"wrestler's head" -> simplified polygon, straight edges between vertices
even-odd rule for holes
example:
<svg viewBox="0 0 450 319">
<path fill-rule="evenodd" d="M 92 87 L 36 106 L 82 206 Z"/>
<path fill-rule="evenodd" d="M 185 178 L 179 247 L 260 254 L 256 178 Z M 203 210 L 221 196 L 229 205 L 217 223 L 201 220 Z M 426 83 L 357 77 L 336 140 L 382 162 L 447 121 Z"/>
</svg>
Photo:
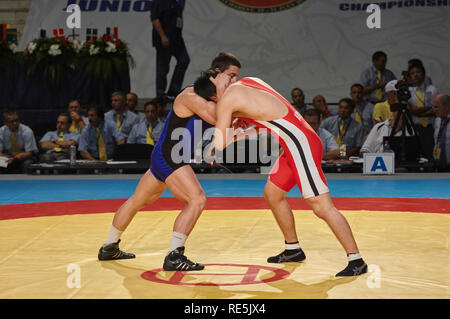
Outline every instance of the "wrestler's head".
<svg viewBox="0 0 450 319">
<path fill-rule="evenodd" d="M 211 64 L 210 70 L 229 75 L 232 83 L 236 82 L 238 76 L 241 68 L 241 64 L 239 60 L 233 54 L 226 52 L 220 52 L 213 60 Z"/>
<path fill-rule="evenodd" d="M 194 92 L 203 98 L 208 101 L 217 101 L 217 93 L 215 84 L 211 80 L 211 78 L 215 79 L 219 73 L 219 72 L 209 69 L 210 70 L 203 71 L 199 77 L 198 77 L 194 83 Z"/>
</svg>

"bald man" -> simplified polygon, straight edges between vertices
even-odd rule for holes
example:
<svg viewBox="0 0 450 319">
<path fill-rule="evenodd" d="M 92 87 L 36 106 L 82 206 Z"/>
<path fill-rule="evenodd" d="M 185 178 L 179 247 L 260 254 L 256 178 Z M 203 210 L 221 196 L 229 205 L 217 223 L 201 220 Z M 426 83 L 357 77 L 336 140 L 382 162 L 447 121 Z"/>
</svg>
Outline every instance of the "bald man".
<svg viewBox="0 0 450 319">
<path fill-rule="evenodd" d="M 450 117 L 450 99 L 449 95 L 440 93 L 436 95 L 432 101 L 432 106 L 436 116 L 436 119 L 434 124 L 435 134 L 434 132 L 435 142 L 435 147 L 433 152 L 433 156 L 437 163 L 438 169 L 441 171 L 450 171 L 450 125 L 448 125 Z"/>
</svg>

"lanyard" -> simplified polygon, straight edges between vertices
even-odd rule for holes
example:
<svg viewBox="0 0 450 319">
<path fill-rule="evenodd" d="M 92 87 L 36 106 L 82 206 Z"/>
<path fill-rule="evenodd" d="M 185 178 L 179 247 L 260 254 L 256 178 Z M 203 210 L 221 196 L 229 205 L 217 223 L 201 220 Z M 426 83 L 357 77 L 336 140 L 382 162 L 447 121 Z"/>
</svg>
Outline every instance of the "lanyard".
<svg viewBox="0 0 450 319">
<path fill-rule="evenodd" d="M 341 136 L 342 140 L 343 140 L 345 135 L 346 135 L 348 128 L 352 120 L 350 116 L 347 120 L 347 122 L 344 126 L 344 134 L 341 133 L 341 129 L 340 129 L 342 121 L 343 120 L 339 120 L 338 123 L 338 135 Z"/>
</svg>

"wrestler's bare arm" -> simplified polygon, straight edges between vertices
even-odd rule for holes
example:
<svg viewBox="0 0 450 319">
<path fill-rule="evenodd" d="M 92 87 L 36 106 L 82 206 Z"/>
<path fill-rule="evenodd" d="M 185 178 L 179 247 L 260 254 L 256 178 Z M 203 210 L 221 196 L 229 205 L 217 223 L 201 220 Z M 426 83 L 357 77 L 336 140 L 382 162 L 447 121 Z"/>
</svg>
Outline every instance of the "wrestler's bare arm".
<svg viewBox="0 0 450 319">
<path fill-rule="evenodd" d="M 212 125 L 216 125 L 216 103 L 211 101 L 207 101 L 201 97 L 196 94 L 192 92 L 193 93 L 188 93 L 183 97 L 182 102 L 185 107 L 190 111 L 195 114 L 196 114 L 205 121 Z"/>
<path fill-rule="evenodd" d="M 233 138 L 233 130 L 231 129 L 233 118 L 233 100 L 225 97 L 223 97 L 217 104 L 216 108 L 216 112 L 217 120 L 215 127 L 214 141 L 214 145 L 216 150 L 223 150 L 226 146 L 232 142 Z"/>
</svg>

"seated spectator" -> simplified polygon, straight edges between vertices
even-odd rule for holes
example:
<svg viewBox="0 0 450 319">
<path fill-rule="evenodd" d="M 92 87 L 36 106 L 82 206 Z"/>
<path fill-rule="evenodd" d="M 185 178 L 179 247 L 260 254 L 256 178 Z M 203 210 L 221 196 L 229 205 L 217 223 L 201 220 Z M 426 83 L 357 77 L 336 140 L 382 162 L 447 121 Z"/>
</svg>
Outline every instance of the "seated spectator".
<svg viewBox="0 0 450 319">
<path fill-rule="evenodd" d="M 385 87 L 387 97 L 386 101 L 375 104 L 373 111 L 372 117 L 374 124 L 380 123 L 392 118 L 391 105 L 398 103 L 396 84 L 397 84 L 397 80 L 393 80 L 388 83 Z"/>
<path fill-rule="evenodd" d="M 381 102 L 386 100 L 385 89 L 384 91 L 385 86 L 388 82 L 396 79 L 396 78 L 393 72 L 386 68 L 387 60 L 387 54 L 381 51 L 376 51 L 372 56 L 372 66 L 365 68 L 361 74 L 359 84 L 360 82 L 363 86 L 364 99 L 374 104 Z"/>
<path fill-rule="evenodd" d="M 130 92 L 126 94 L 126 106 L 129 111 L 136 113 L 136 107 L 138 103 L 138 97 L 136 93 Z"/>
<path fill-rule="evenodd" d="M 304 114 L 307 109 L 312 109 L 313 107 L 309 105 L 305 104 L 305 97 L 303 91 L 299 88 L 293 88 L 291 92 L 292 103 L 291 103 L 298 112 L 302 115 Z"/>
<path fill-rule="evenodd" d="M 391 135 L 393 127 L 397 118 L 401 114 L 398 111 L 392 112 L 392 117 L 386 121 L 378 123 L 374 125 L 361 148 L 360 153 L 361 155 L 365 153 L 381 153 L 384 151 L 383 138 Z M 399 121 L 395 130 L 394 136 L 402 136 L 402 118 L 400 117 Z M 409 136 L 408 130 L 406 130 L 406 136 Z"/>
<path fill-rule="evenodd" d="M 351 97 L 355 104 L 355 109 L 351 116 L 355 120 L 359 123 L 363 125 L 364 135 L 367 136 L 373 126 L 373 122 L 372 117 L 374 106 L 373 104 L 363 99 L 363 87 L 360 83 L 356 83 L 351 86 L 351 92 L 350 90 Z"/>
<path fill-rule="evenodd" d="M 341 147 L 345 146 L 347 156 L 351 156 L 358 153 L 363 143 L 364 134 L 362 125 L 351 118 L 351 115 L 354 110 L 354 102 L 349 98 L 344 98 L 339 101 L 338 115 L 331 116 L 323 120 L 323 121 L 320 127 L 326 129 L 335 136 L 337 144 Z"/>
<path fill-rule="evenodd" d="M 13 110 L 7 110 L 3 113 L 5 125 L 0 128 L 0 156 L 6 157 L 8 158 L 7 162 L 8 166 L 6 169 L 2 169 L 3 172 L 24 172 L 28 166 L 34 162 L 34 157 L 38 152 L 38 147 L 37 147 L 34 134 L 31 128 L 19 122 L 19 118 L 17 112 Z"/>
<path fill-rule="evenodd" d="M 80 151 L 80 155 L 83 159 L 90 160 L 98 160 L 105 161 L 112 158 L 114 154 L 116 144 L 121 144 L 125 143 L 125 138 L 114 123 L 111 121 L 105 120 L 104 112 L 99 106 L 91 106 L 88 111 L 89 124 L 81 133 L 78 150 Z"/>
<path fill-rule="evenodd" d="M 313 99 L 312 104 L 314 109 L 315 109 L 320 113 L 321 121 L 326 118 L 337 114 L 334 112 L 332 112 L 328 110 L 328 105 L 325 99 L 322 95 L 316 95 Z"/>
<path fill-rule="evenodd" d="M 424 81 L 425 79 L 425 68 L 420 64 L 412 64 L 408 70 L 410 75 L 411 83 L 415 84 L 415 87 L 410 87 L 411 97 L 408 102 L 408 106 L 410 109 L 415 127 L 419 137 L 422 148 L 427 158 L 432 158 L 432 156 L 434 145 L 434 136 L 433 138 L 434 130 L 433 125 L 435 117 L 434 111 L 432 107 L 432 101 L 437 93 L 437 89 L 432 85 L 426 85 Z"/>
<path fill-rule="evenodd" d="M 418 64 L 423 66 L 423 62 L 419 59 L 417 58 L 413 58 L 408 61 L 408 65 L 407 69 L 409 70 L 412 65 L 414 64 Z M 424 84 L 425 86 L 432 85 L 432 79 L 427 75 L 425 75 Z M 409 76 L 408 81 L 411 82 L 411 78 L 409 74 Z"/>
<path fill-rule="evenodd" d="M 144 107 L 145 115 L 145 120 L 133 126 L 133 127 L 127 140 L 127 144 L 148 144 L 154 146 L 158 140 L 162 132 L 164 125 L 164 121 L 158 120 L 157 115 L 157 108 L 156 103 L 154 98 L 154 100 L 147 102 Z"/>
<path fill-rule="evenodd" d="M 80 133 L 76 132 L 69 132 L 69 122 L 70 118 L 68 114 L 63 113 L 58 116 L 55 131 L 50 131 L 45 134 L 40 141 L 41 149 L 46 152 L 40 156 L 40 161 L 46 163 L 51 163 L 59 160 L 70 159 L 70 146 L 74 144 L 74 145 L 78 145 Z"/>
<path fill-rule="evenodd" d="M 446 94 L 437 94 L 434 98 L 432 102 L 434 110 L 436 115 L 435 126 L 435 146 L 433 154 L 434 158 L 437 163 L 437 167 L 439 171 L 450 171 L 450 125 L 448 124 L 450 120 L 450 96 Z"/>
<path fill-rule="evenodd" d="M 75 99 L 70 101 L 69 100 L 68 109 L 68 110 L 70 118 L 70 122 L 69 131 L 73 133 L 74 132 L 76 132 L 81 133 L 82 129 L 84 129 L 89 122 L 87 118 L 87 117 L 81 115 L 81 106 L 79 101 Z"/>
<path fill-rule="evenodd" d="M 127 138 L 134 124 L 137 124 L 139 121 L 139 116 L 132 112 L 127 109 L 126 99 L 124 94 L 121 92 L 113 92 L 112 95 L 112 100 L 111 104 L 113 109 L 105 113 L 105 121 L 110 121 L 115 124 L 119 131 L 124 135 L 125 139 Z"/>
<path fill-rule="evenodd" d="M 170 109 L 167 109 L 167 107 L 165 99 L 158 97 L 155 98 L 150 101 L 155 105 L 156 105 L 156 114 L 158 121 L 166 122 L 165 121 L 166 119 L 168 114 L 170 111 Z"/>
<path fill-rule="evenodd" d="M 320 118 L 320 114 L 316 109 L 307 110 L 303 116 L 306 122 L 311 126 L 321 139 L 323 148 L 323 154 L 322 159 L 325 160 L 338 159 L 340 156 L 340 150 L 338 145 L 337 145 L 335 137 L 331 133 L 324 129 L 319 127 L 321 123 Z"/>
<path fill-rule="evenodd" d="M 136 93 L 130 92 L 126 94 L 126 103 L 127 109 L 131 112 L 135 113 L 139 117 L 139 121 L 143 121 L 145 118 L 145 117 L 144 113 L 137 111 L 136 109 L 138 102 L 138 96 Z"/>
</svg>

